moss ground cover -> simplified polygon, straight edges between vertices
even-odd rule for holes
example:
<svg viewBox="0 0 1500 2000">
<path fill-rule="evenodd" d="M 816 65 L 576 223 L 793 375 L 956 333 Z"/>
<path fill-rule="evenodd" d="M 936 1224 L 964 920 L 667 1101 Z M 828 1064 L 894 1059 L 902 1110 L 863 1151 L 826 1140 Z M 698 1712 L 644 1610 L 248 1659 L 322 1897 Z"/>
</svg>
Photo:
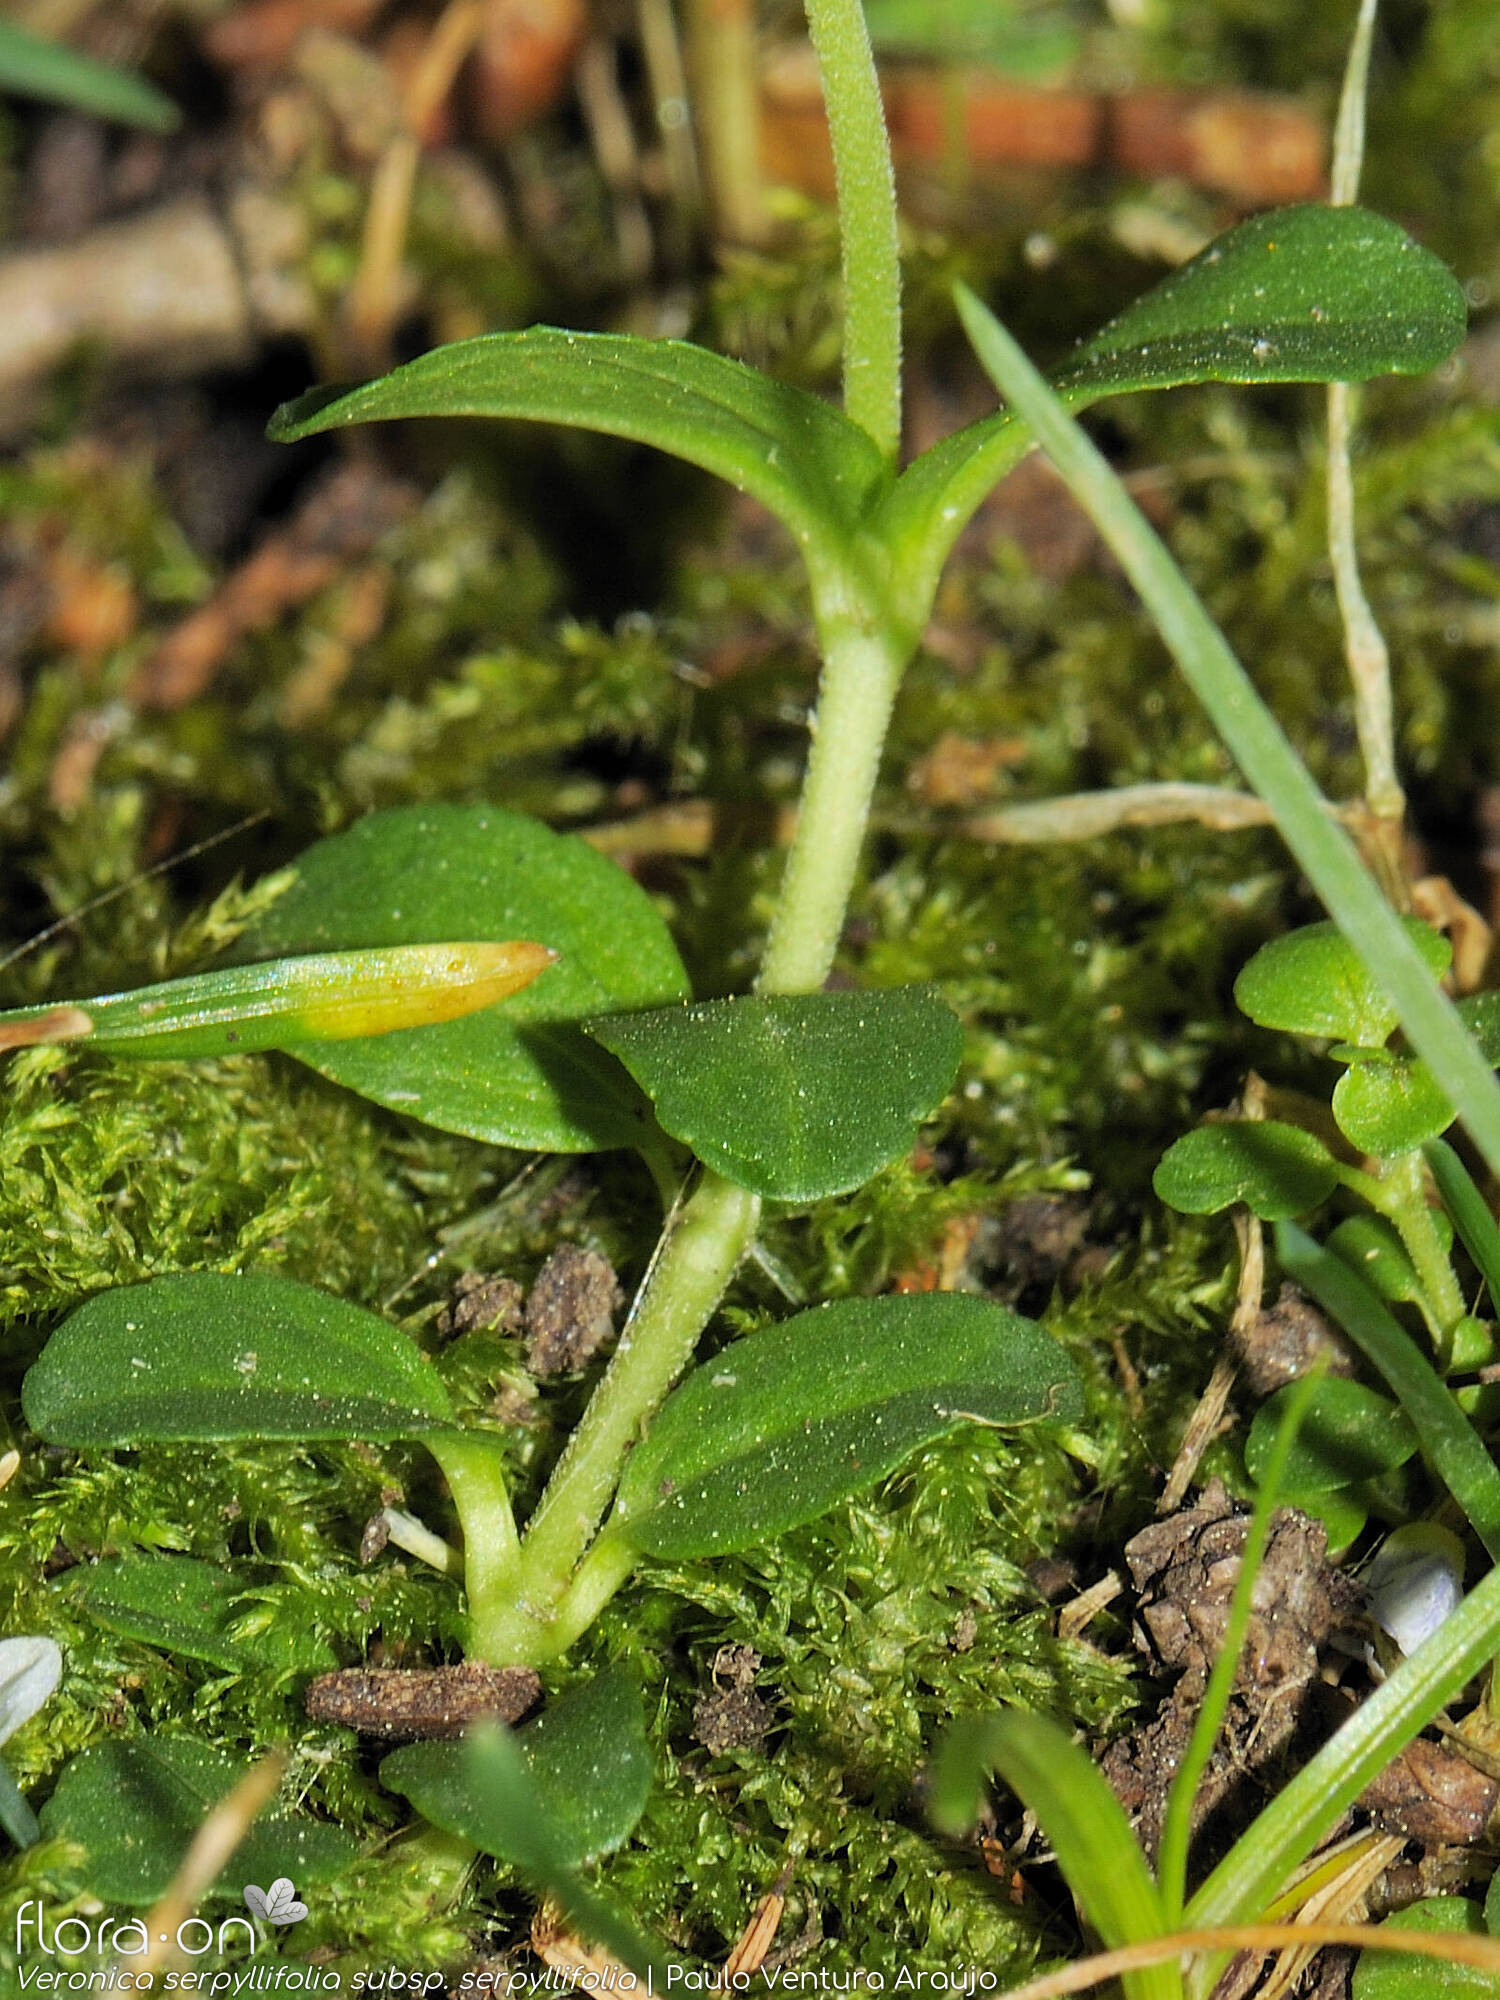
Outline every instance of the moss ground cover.
<svg viewBox="0 0 1500 2000">
<path fill-rule="evenodd" d="M 876 807 L 877 838 L 841 949 L 841 970 L 875 985 L 941 980 L 966 1032 L 960 1084 L 916 1154 L 849 1199 L 773 1216 L 727 1301 L 731 1324 L 754 1327 L 808 1298 L 864 1295 L 920 1270 L 951 1228 L 1049 1193 L 1087 1198 L 1090 1255 L 1048 1268 L 1014 1241 L 975 1252 L 987 1280 L 1020 1289 L 1079 1364 L 1090 1399 L 1084 1446 L 969 1437 L 933 1445 L 875 1496 L 714 1567 L 648 1563 L 575 1650 L 557 1684 L 619 1659 L 641 1669 L 659 1784 L 635 1844 L 603 1865 L 602 1882 L 683 1951 L 718 1959 L 790 1859 L 788 1937 L 815 1938 L 825 1966 L 940 1970 L 961 1957 L 1018 1976 L 1051 1943 L 1035 1900 L 1014 1907 L 968 1853 L 933 1839 L 912 1788 L 937 1724 L 1012 1695 L 1090 1733 L 1114 1729 L 1134 1697 L 1121 1627 L 1102 1620 L 1090 1645 L 1055 1638 L 1031 1568 L 1044 1555 L 1095 1573 L 1150 1508 L 1233 1292 L 1226 1230 L 1164 1215 L 1148 1194 L 1151 1165 L 1200 1108 L 1230 1096 L 1247 1062 L 1305 1060 L 1253 1034 L 1227 999 L 1237 967 L 1306 904 L 1269 838 L 1178 829 L 1043 851 L 977 848 L 924 799 L 919 767 L 940 731 L 1010 745 L 1008 786 L 1039 795 L 1150 776 L 1219 780 L 1227 766 L 1111 567 L 1096 556 L 1044 587 L 1014 544 L 982 537 L 945 583 L 931 644 L 902 689 Z M 782 546 L 751 545 L 740 517 L 672 548 L 671 582 L 615 623 L 567 615 L 581 588 L 475 468 L 447 475 L 379 546 L 390 609 L 334 703 L 290 723 L 286 696 L 339 607 L 330 593 L 273 636 L 244 645 L 210 698 L 174 715 L 125 717 L 81 798 L 59 811 L 54 772 L 71 727 L 100 707 L 96 664 L 65 655 L 47 662 L 28 707 L 5 797 L 14 938 L 101 890 L 124 893 L 6 971 L 14 1003 L 161 976 L 230 943 L 251 910 L 232 873 L 259 873 L 374 804 L 493 798 L 570 828 L 631 819 L 649 801 L 791 799 L 810 670 Z M 365 1841 L 365 1859 L 315 1904 L 297 1939 L 345 1967 L 392 1962 L 452 1969 L 515 1938 L 527 1904 L 501 1870 L 464 1864 L 435 1834 L 401 1831 L 402 1809 L 363 1761 L 302 1718 L 300 1686 L 328 1657 L 433 1658 L 456 1641 L 456 1588 L 401 1558 L 357 1562 L 361 1525 L 393 1498 L 440 1522 L 445 1502 L 429 1464 L 408 1446 L 148 1447 L 120 1462 L 39 1451 L 16 1434 L 24 1460 L 3 1501 L 5 1629 L 54 1633 L 68 1649 L 70 1680 L 12 1753 L 28 1786 L 105 1734 L 191 1728 L 237 1750 L 270 1738 L 293 1743 L 299 1795 Z M 290 1275 L 427 1327 L 466 1267 L 530 1277 L 560 1238 L 598 1244 L 631 1281 L 651 1250 L 650 1188 L 616 1160 L 566 1170 L 403 1123 L 270 1056 L 131 1070 L 79 1051 L 35 1050 L 11 1062 L 0 1143 L 0 1277 L 10 1395 L 53 1324 L 92 1293 L 168 1270 Z M 1301 391 L 1271 404 L 1207 389 L 1185 404 L 1121 411 L 1117 450 L 1193 468 L 1172 492 L 1170 533 L 1198 583 L 1332 791 L 1351 789 L 1335 627 L 1305 487 L 1313 454 Z M 1473 604 L 1493 565 L 1469 552 L 1496 486 L 1492 419 L 1431 385 L 1374 393 L 1365 461 L 1372 592 L 1392 602 L 1408 761 L 1439 825 L 1467 830 L 1500 688 Z M 267 1665 L 235 1675 L 111 1636 L 69 1601 L 67 1566 L 134 1545 L 242 1567 Z M 670 918 L 700 994 L 744 984 L 779 863 L 755 817 L 693 858 L 646 852 L 635 866 Z M 9 506 L 22 531 L 63 504 L 159 614 L 199 588 L 162 496 L 134 474 L 98 474 L 64 447 L 13 470 Z M 753 1646 L 774 1721 L 762 1740 L 715 1755 L 694 1738 L 693 1708 L 725 1645 Z M 544 1390 L 507 1443 L 518 1492 L 533 1492 L 581 1398 L 575 1384 Z M 0 1951 L 27 1896 L 61 1907 L 86 1884 L 56 1841 L 11 1864 Z M 439 1353 L 460 1403 L 522 1365 L 511 1336 L 475 1334 Z M 207 855 L 142 881 L 183 827 L 215 831 L 254 811 L 271 815 Z M 127 648 L 104 664 L 106 696 L 132 665 Z M 1206 1462 L 1239 1478 L 1233 1443 Z"/>
</svg>

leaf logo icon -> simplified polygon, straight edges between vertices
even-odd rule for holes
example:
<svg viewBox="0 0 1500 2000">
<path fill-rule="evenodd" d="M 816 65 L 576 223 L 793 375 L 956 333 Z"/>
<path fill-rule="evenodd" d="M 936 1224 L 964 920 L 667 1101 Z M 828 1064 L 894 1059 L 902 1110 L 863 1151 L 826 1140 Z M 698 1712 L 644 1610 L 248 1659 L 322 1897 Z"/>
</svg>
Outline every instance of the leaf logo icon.
<svg viewBox="0 0 1500 2000">
<path fill-rule="evenodd" d="M 289 1878 L 282 1877 L 273 1881 L 269 1890 L 265 1891 L 255 1885 L 246 1885 L 243 1891 L 243 1898 L 252 1915 L 277 1926 L 289 1925 L 303 1920 L 308 1914 L 308 1906 L 297 1899 L 293 1884 Z"/>
</svg>

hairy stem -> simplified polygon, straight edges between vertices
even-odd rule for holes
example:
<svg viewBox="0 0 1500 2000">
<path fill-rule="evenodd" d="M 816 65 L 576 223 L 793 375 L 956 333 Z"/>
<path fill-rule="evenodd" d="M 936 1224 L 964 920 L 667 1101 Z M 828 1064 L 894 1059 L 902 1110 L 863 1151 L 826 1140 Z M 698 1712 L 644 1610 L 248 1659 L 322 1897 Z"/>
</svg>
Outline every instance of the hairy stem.
<svg viewBox="0 0 1500 2000">
<path fill-rule="evenodd" d="M 1346 658 L 1354 695 L 1356 728 L 1366 772 L 1366 797 L 1377 826 L 1377 843 L 1384 870 L 1394 884 L 1401 881 L 1399 829 L 1405 813 L 1405 798 L 1397 773 L 1388 648 L 1362 588 L 1355 536 L 1355 506 L 1351 455 L 1355 392 L 1349 383 L 1332 383 L 1327 388 L 1327 528 L 1329 553 L 1345 639 Z M 1330 200 L 1337 206 L 1356 201 L 1362 164 L 1369 62 L 1377 0 L 1361 0 L 1345 72 L 1335 130 Z"/>
<path fill-rule="evenodd" d="M 841 236 L 844 291 L 844 400 L 846 413 L 871 436 L 893 468 L 899 451 L 901 424 L 901 337 L 899 253 L 894 178 L 876 69 L 860 0 L 805 0 L 808 24 L 820 68 L 833 152 Z"/>
<path fill-rule="evenodd" d="M 664 1236 L 609 1366 L 555 1470 L 522 1545 L 519 1563 L 492 1594 L 470 1589 L 471 1653 L 498 1665 L 546 1657 L 555 1648 L 549 1629 L 559 1600 L 613 1496 L 627 1451 L 691 1356 L 701 1332 L 755 1231 L 759 1199 L 708 1171 Z"/>
<path fill-rule="evenodd" d="M 800 811 L 758 987 L 764 993 L 811 992 L 820 988 L 830 969 L 846 914 L 905 651 L 892 633 L 841 609 L 823 621 L 824 661 Z"/>
</svg>

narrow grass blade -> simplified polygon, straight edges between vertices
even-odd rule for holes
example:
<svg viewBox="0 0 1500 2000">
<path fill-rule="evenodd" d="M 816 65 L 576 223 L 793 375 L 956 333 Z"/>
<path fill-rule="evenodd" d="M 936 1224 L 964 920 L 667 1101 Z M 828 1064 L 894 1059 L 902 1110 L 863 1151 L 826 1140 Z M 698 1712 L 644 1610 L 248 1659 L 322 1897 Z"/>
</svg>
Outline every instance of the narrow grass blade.
<svg viewBox="0 0 1500 2000">
<path fill-rule="evenodd" d="M 1383 1376 L 1413 1424 L 1426 1457 L 1463 1510 L 1493 1559 L 1500 1562 L 1500 1475 L 1486 1447 L 1430 1363 L 1384 1304 L 1340 1258 L 1320 1246 L 1295 1224 L 1283 1223 L 1277 1229 L 1277 1254 L 1284 1271 L 1334 1317 Z"/>
<path fill-rule="evenodd" d="M 71 48 L 32 34 L 9 20 L 0 22 L 0 89 L 165 133 L 177 129 L 182 116 L 172 101 L 136 75 L 90 58 Z"/>
<path fill-rule="evenodd" d="M 1457 1153 L 1442 1139 L 1434 1139 L 1423 1149 L 1448 1216 L 1489 1290 L 1492 1311 L 1500 1311 L 1500 1228 Z"/>
<path fill-rule="evenodd" d="M 369 1037 L 461 1018 L 521 991 L 556 961 L 556 953 L 532 942 L 472 942 L 309 954 L 232 967 L 63 1006 L 0 1015 L 0 1050 L 54 1040 L 84 1039 L 109 1053 L 154 1059 L 189 1059 Z"/>
<path fill-rule="evenodd" d="M 1247 1533 L 1222 1642 L 1187 1747 L 1169 1788 L 1158 1860 L 1159 1893 L 1169 1925 L 1179 1922 L 1184 1907 L 1193 1804 L 1225 1718 L 1249 1624 L 1255 1582 L 1259 1573 L 1289 1456 L 1322 1375 L 1321 1369 L 1302 1377 L 1295 1385 L 1265 1471 Z"/>
<path fill-rule="evenodd" d="M 959 1722 L 944 1738 L 934 1764 L 931 1795 L 933 1819 L 944 1832 L 960 1833 L 973 1819 L 984 1774 L 996 1770 L 1036 1815 L 1082 1911 L 1107 1945 L 1127 1945 L 1159 1937 L 1168 1927 L 1162 1900 L 1120 1803 L 1089 1756 L 1055 1722 L 1026 1711 L 1012 1710 Z M 1127 1972 L 1122 1982 L 1129 2000 L 1181 2000 L 1181 1977 L 1175 1964 Z"/>
<path fill-rule="evenodd" d="M 1292 1871 L 1312 1852 L 1367 1785 L 1489 1661 L 1500 1646 L 1500 1568 L 1485 1577 L 1417 1653 L 1403 1661 L 1302 1771 L 1282 1790 L 1190 1901 L 1185 1918 L 1194 1928 L 1251 1921 L 1263 1911 Z M 1194 1991 L 1209 1992 L 1218 1973 L 1212 1960 L 1193 1981 Z"/>
<path fill-rule="evenodd" d="M 965 286 L 956 295 L 966 329 L 984 367 L 1035 435 L 1130 577 L 1169 647 L 1252 787 L 1270 806 L 1280 832 L 1334 920 L 1394 1003 L 1408 1036 L 1452 1102 L 1464 1106 L 1464 1121 L 1489 1165 L 1500 1173 L 1500 1085 L 1341 827 L 1330 821 L 1323 796 L 1168 551 L 1128 495 L 1122 483 L 999 322 Z"/>
</svg>

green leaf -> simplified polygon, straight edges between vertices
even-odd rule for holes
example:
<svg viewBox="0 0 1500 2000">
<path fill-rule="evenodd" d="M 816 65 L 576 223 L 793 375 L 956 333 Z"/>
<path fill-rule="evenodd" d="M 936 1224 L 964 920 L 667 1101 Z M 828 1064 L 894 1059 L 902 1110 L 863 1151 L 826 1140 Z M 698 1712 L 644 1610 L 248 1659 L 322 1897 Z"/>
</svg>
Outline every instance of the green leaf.
<svg viewBox="0 0 1500 2000">
<path fill-rule="evenodd" d="M 473 1757 L 471 1742 L 418 1742 L 391 1753 L 382 1761 L 380 1775 L 385 1786 L 406 1796 L 429 1821 L 494 1856 L 526 1870 L 543 1863 L 575 1869 L 616 1850 L 629 1838 L 646 1804 L 653 1778 L 638 1687 L 622 1670 L 614 1667 L 573 1689 L 511 1738 L 519 1753 L 513 1773 L 495 1790 L 480 1782 L 483 1766 Z"/>
<path fill-rule="evenodd" d="M 519 941 L 502 943 L 449 943 L 308 955 L 236 966 L 104 996 L 0 1013 L 0 1050 L 37 1041 L 87 1040 L 91 1049 L 146 1059 L 187 1059 L 294 1047 L 311 1041 L 359 1038 L 459 1018 L 517 993 L 551 967 L 553 957 L 542 946 Z"/>
<path fill-rule="evenodd" d="M 1164 1936 L 1168 1927 L 1161 1898 L 1120 1803 L 1092 1759 L 1065 1731 L 1043 1716 L 1017 1709 L 958 1722 L 941 1739 L 930 1776 L 930 1810 L 940 1830 L 953 1837 L 967 1830 L 978 1816 L 985 1776 L 996 1770 L 1036 1817 L 1086 1918 L 1109 1949 Z M 1180 2000 L 1182 1989 L 1177 1966 L 1164 1964 L 1124 1974 L 1121 1981 L 1129 2000 Z"/>
<path fill-rule="evenodd" d="M 1277 1257 L 1284 1271 L 1339 1323 L 1385 1380 L 1415 1428 L 1423 1452 L 1494 1559 L 1500 1562 L 1500 1471 L 1450 1391 L 1403 1327 L 1351 1269 L 1290 1222 L 1282 1221 L 1276 1230 Z"/>
<path fill-rule="evenodd" d="M 522 418 L 583 428 L 652 445 L 707 470 L 762 501 L 803 543 L 836 540 L 857 523 L 886 477 L 881 454 L 863 430 L 823 400 L 690 343 L 536 327 L 523 332 L 486 335 L 441 347 L 360 388 L 316 388 L 277 412 L 267 432 L 274 441 L 290 442 L 326 430 L 373 420 L 425 417 Z"/>
<path fill-rule="evenodd" d="M 255 1650 L 235 1637 L 232 1628 L 244 1586 L 232 1572 L 192 1558 L 161 1555 L 134 1555 L 83 1566 L 64 1574 L 62 1590 L 105 1628 L 176 1655 L 204 1660 L 229 1672 L 256 1664 Z"/>
<path fill-rule="evenodd" d="M 1370 1214 L 1357 1214 L 1340 1223 L 1326 1238 L 1326 1248 L 1350 1267 L 1372 1291 L 1389 1303 L 1419 1304 L 1423 1298 L 1423 1288 L 1397 1231 L 1386 1219 Z"/>
<path fill-rule="evenodd" d="M 1357 207 L 1308 205 L 1250 218 L 1219 238 L 1082 345 L 1056 379 L 1058 394 L 1076 412 L 1109 395 L 1220 380 L 1242 382 L 1361 380 L 1387 372 L 1421 372 L 1445 358 L 1464 336 L 1465 304 L 1461 287 L 1441 263 L 1389 221 Z M 878 525 L 892 558 L 902 615 L 918 629 L 928 614 L 943 560 L 991 486 L 1022 457 L 1034 439 L 1028 426 L 1007 410 L 981 420 L 929 449 L 909 467 L 881 508 Z"/>
<path fill-rule="evenodd" d="M 1466 330 L 1466 309 L 1463 291 L 1448 269 L 1397 225 L 1365 209 L 1310 204 L 1252 216 L 1216 240 L 1087 341 L 1057 378 L 1059 388 L 1087 387 L 1095 395 L 1187 382 L 1359 381 L 1390 373 L 1424 373 L 1454 350 Z"/>
<path fill-rule="evenodd" d="M 1321 922 L 1293 931 L 1262 946 L 1241 971 L 1233 989 L 1237 1004 L 1249 1018 L 1264 1027 L 1341 1041 L 1363 1048 L 1381 1048 L 1398 1023 L 1398 1011 L 1333 922 Z M 1446 939 L 1416 918 L 1403 919 L 1403 928 L 1434 976 L 1441 976 L 1450 964 L 1451 947 Z"/>
<path fill-rule="evenodd" d="M 1494 990 L 1464 997 L 1455 1002 L 1455 1009 L 1491 1066 L 1500 1066 L 1500 992 Z"/>
<path fill-rule="evenodd" d="M 254 1595 L 248 1595 L 244 1579 L 227 1569 L 186 1556 L 139 1553 L 80 1566 L 64 1574 L 58 1587 L 104 1628 L 177 1656 L 200 1659 L 227 1671 L 294 1665 L 306 1671 L 326 1671 L 338 1664 L 326 1642 L 309 1633 L 278 1628 L 256 1629 Z"/>
<path fill-rule="evenodd" d="M 1328 1376 L 1312 1390 L 1308 1409 L 1291 1449 L 1279 1492 L 1288 1503 L 1299 1504 L 1304 1497 L 1358 1485 L 1402 1465 L 1417 1449 L 1416 1432 L 1399 1405 L 1362 1383 Z M 1261 1483 L 1296 1384 L 1277 1391 L 1255 1414 L 1246 1443 L 1245 1466 L 1257 1484 Z"/>
<path fill-rule="evenodd" d="M 367 1311 L 290 1280 L 200 1273 L 167 1277 L 97 1295 L 63 1322 L 24 1379 L 22 1406 L 33 1431 L 50 1442 L 72 1446 L 128 1446 L 143 1442 L 254 1438 L 387 1440 L 417 1436 L 453 1425 L 452 1407 L 440 1378 L 409 1337 Z"/>
<path fill-rule="evenodd" d="M 156 1734 L 94 1744 L 69 1761 L 39 1818 L 45 1836 L 78 1843 L 87 1853 L 86 1887 L 103 1901 L 138 1906 L 155 1902 L 165 1891 L 207 1812 L 247 1773 L 248 1764 L 217 1747 L 185 1737 Z M 357 1843 L 338 1827 L 281 1813 L 261 1817 L 251 1828 L 208 1894 L 239 1899 L 242 1885 L 287 1876 L 301 1889 L 336 1877 L 357 1854 Z"/>
<path fill-rule="evenodd" d="M 937 1107 L 952 1083 L 961 1054 L 962 1034 L 953 1012 L 934 990 L 914 987 L 865 992 L 738 998 L 592 1021 L 587 1030 L 615 1054 L 651 1098 L 660 1124 L 729 1181 L 765 1197 L 808 1202 L 852 1190 L 911 1147 L 919 1121 Z"/>
<path fill-rule="evenodd" d="M 1488 1288 L 1492 1312 L 1500 1309 L 1500 1227 L 1457 1153 L 1443 1140 L 1433 1140 L 1423 1150 L 1447 1214 Z"/>
<path fill-rule="evenodd" d="M 0 89 L 164 133 L 176 130 L 182 117 L 174 103 L 139 77 L 35 35 L 9 21 L 0 21 Z"/>
<path fill-rule="evenodd" d="M 1339 1183 L 1338 1165 L 1321 1141 L 1303 1129 L 1278 1121 L 1224 1121 L 1199 1127 L 1175 1141 L 1155 1170 L 1152 1183 L 1160 1200 L 1183 1213 L 1215 1213 L 1241 1201 L 1263 1219 L 1277 1220 L 1302 1214 L 1320 1205 Z"/>
<path fill-rule="evenodd" d="M 1414 1150 L 1442 1133 L 1453 1121 L 1456 1113 L 1420 1059 L 1379 1053 L 1353 1061 L 1336 1083 L 1332 1096 L 1332 1110 L 1341 1131 L 1359 1151 L 1389 1158 Z"/>
<path fill-rule="evenodd" d="M 1351 1990 L 1352 2000 L 1500 2000 L 1500 1975 L 1427 1957 L 1419 1958 L 1377 1951 L 1362 1952 L 1354 1971 Z M 1381 1930 L 1471 1935 L 1487 1934 L 1483 1912 L 1478 1901 L 1451 1896 L 1425 1898 L 1384 1921 Z"/>
<path fill-rule="evenodd" d="M 806 1521 L 890 1474 L 916 1449 L 969 1423 L 1014 1424 L 1050 1417 L 1077 1422 L 1083 1408 L 1078 1378 L 1065 1352 L 1039 1327 L 999 1306 L 970 1296 L 934 1294 L 852 1300 L 821 1306 L 742 1339 L 694 1371 L 670 1398 L 628 1460 L 608 1534 L 643 1552 L 674 1559 L 723 1553 L 758 1543 Z"/>
<path fill-rule="evenodd" d="M 371 1040 L 316 1043 L 297 1047 L 296 1057 L 361 1095 L 447 1131 L 534 1150 L 577 1152 L 636 1145 L 653 1130 L 649 1108 L 619 1066 L 588 1039 L 576 1024 L 584 1017 L 685 998 L 686 974 L 666 926 L 649 898 L 622 870 L 575 836 L 558 834 L 529 818 L 482 805 L 436 804 L 378 812 L 302 854 L 292 884 L 240 946 L 243 958 L 438 942 L 459 936 L 500 942 L 523 937 L 556 950 L 559 960 L 536 984 L 502 1005 L 434 1026 L 399 1030 Z"/>
<path fill-rule="evenodd" d="M 1363 1530 L 1368 1520 L 1368 1508 L 1347 1489 L 1303 1495 L 1296 1503 L 1300 1510 L 1322 1523 L 1325 1529 L 1327 1554 L 1333 1559 L 1341 1557 L 1352 1545 Z"/>
</svg>

